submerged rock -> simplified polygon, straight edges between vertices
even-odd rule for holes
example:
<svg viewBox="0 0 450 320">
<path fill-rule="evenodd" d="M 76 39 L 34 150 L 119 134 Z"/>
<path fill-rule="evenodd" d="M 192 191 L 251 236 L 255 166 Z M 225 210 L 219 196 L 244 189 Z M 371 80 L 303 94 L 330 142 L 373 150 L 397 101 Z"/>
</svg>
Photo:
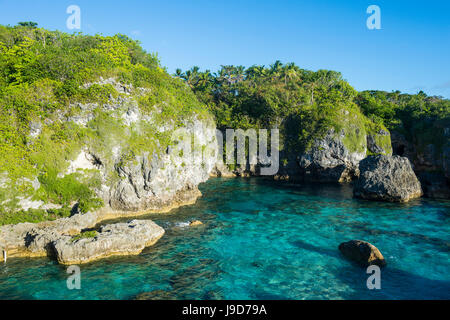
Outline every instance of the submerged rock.
<svg viewBox="0 0 450 320">
<path fill-rule="evenodd" d="M 354 187 L 354 196 L 360 198 L 372 200 L 378 200 L 394 202 L 406 202 L 412 199 L 423 196 L 421 185 L 414 172 L 408 159 L 404 157 L 396 156 L 381 156 L 371 156 L 361 161 L 359 165 L 360 176 Z"/>
<path fill-rule="evenodd" d="M 66 265 L 86 263 L 103 258 L 114 256 L 129 255 L 136 255 L 142 252 L 143 249 L 156 243 L 165 233 L 164 229 L 157 225 L 152 220 L 134 220 L 127 223 L 120 223 L 104 226 L 96 236 L 92 238 L 79 239 L 74 241 L 72 237 L 67 236 L 55 241 L 53 245 L 58 263 Z"/>
<path fill-rule="evenodd" d="M 373 245 L 367 242 L 359 240 L 353 240 L 339 244 L 339 248 L 340 252 L 347 258 L 361 265 L 366 267 L 370 265 L 378 265 L 379 267 L 383 267 L 386 265 L 386 261 L 380 251 Z"/>
</svg>

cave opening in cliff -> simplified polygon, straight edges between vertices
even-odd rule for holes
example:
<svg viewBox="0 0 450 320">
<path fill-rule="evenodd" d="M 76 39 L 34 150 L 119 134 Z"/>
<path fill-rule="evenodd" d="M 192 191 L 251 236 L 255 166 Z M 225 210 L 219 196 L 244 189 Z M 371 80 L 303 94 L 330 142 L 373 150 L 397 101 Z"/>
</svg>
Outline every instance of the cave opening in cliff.
<svg viewBox="0 0 450 320">
<path fill-rule="evenodd" d="M 395 155 L 404 156 L 405 152 L 405 145 L 400 145 L 398 146 L 394 149 L 394 153 Z"/>
</svg>

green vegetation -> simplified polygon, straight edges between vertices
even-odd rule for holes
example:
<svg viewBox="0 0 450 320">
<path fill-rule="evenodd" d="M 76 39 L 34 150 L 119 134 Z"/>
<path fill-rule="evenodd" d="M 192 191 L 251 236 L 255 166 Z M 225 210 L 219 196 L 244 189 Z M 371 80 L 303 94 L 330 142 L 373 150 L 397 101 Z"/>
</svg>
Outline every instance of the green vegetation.
<svg viewBox="0 0 450 320">
<path fill-rule="evenodd" d="M 74 242 L 83 239 L 95 238 L 98 234 L 98 232 L 94 230 L 90 231 L 85 231 L 81 233 L 78 235 L 72 237 L 72 242 Z"/>
<path fill-rule="evenodd" d="M 41 190 L 45 191 L 42 198 L 47 202 L 58 203 L 67 206 L 74 202 L 79 202 L 79 208 L 82 213 L 85 213 L 91 209 L 99 209 L 103 204 L 102 200 L 96 198 L 92 188 L 96 186 L 80 182 L 81 178 L 77 178 L 78 174 L 70 174 L 60 178 L 57 176 L 57 172 L 51 171 L 43 174 L 38 178 L 42 188 Z"/>
<path fill-rule="evenodd" d="M 65 207 L 61 209 L 44 210 L 38 209 L 30 209 L 26 211 L 22 210 L 17 212 L 0 212 L 0 226 L 11 224 L 15 224 L 27 222 L 36 223 L 44 221 L 51 221 L 63 218 L 69 217 L 71 214 L 71 208 Z"/>
<path fill-rule="evenodd" d="M 378 91 L 356 92 L 342 77 L 339 72 L 324 70 L 314 72 L 302 69 L 292 63 L 283 65 L 279 60 L 268 67 L 255 65 L 248 68 L 241 66 L 222 66 L 218 72 L 213 74 L 208 70 L 201 72 L 197 66 L 184 72 L 178 68 L 173 76 L 183 79 L 196 94 L 199 99 L 207 105 L 216 118 L 219 129 L 232 128 L 279 128 L 286 149 L 301 152 L 309 149 L 313 140 L 324 135 L 332 127 L 336 133 L 343 130 L 345 134 L 344 143 L 350 151 L 360 151 L 365 144 L 364 136 L 369 133 L 378 145 L 388 152 L 392 150 L 390 137 L 381 133 L 392 129 L 401 133 L 421 150 L 431 143 L 436 144 L 436 153 L 441 153 L 444 145 L 448 144 L 448 138 L 444 134 L 444 129 L 449 127 L 450 100 L 439 97 L 430 97 L 421 92 L 415 95 L 403 94 L 397 91 L 390 93 Z"/>
<path fill-rule="evenodd" d="M 103 205 L 100 199 L 96 198 L 95 191 L 103 183 L 97 173 L 86 170 L 65 175 L 70 163 L 84 150 L 89 150 L 100 156 L 111 175 L 105 183 L 112 184 L 118 179 L 111 161 L 111 150 L 115 147 L 120 147 L 124 162 L 133 161 L 137 155 L 165 151 L 170 141 L 170 132 L 160 133 L 157 126 L 170 123 L 176 128 L 195 115 L 200 118 L 210 117 L 208 111 L 184 82 L 173 78 L 162 68 L 156 55 L 147 53 L 141 47 L 139 43 L 123 35 L 110 36 L 70 34 L 38 28 L 36 23 L 24 22 L 14 27 L 0 25 L 0 225 L 12 220 L 6 216 L 20 215 L 19 221 L 37 221 L 50 219 L 54 213 L 36 210 L 29 213 L 19 212 L 11 214 L 19 209 L 17 197 L 41 200 L 66 207 L 78 203 L 80 210 L 86 212 Z M 122 116 L 128 109 L 137 106 L 141 114 L 154 117 L 153 125 L 142 121 L 128 126 L 123 123 Z M 118 91 L 110 81 L 101 81 L 101 79 L 111 79 L 127 87 L 128 93 Z M 111 110 L 102 106 L 112 104 L 120 108 Z M 86 119 L 87 124 L 81 124 L 75 119 Z M 37 191 L 32 181 L 40 182 Z"/>
<path fill-rule="evenodd" d="M 414 145 L 419 153 L 426 153 L 426 147 L 431 144 L 434 145 L 435 158 L 442 155 L 443 147 L 450 144 L 448 136 L 445 136 L 445 128 L 450 128 L 450 100 L 432 96 L 427 96 L 423 91 L 413 95 L 409 94 L 402 94 L 398 91 L 389 93 L 381 91 L 365 91 L 358 94 L 355 100 L 365 115 L 371 119 L 374 123 L 385 125 L 389 130 L 398 132 Z"/>
<path fill-rule="evenodd" d="M 368 133 L 386 151 L 390 150 L 390 137 L 382 133 L 389 130 L 400 132 L 421 151 L 433 143 L 436 154 L 441 154 L 448 141 L 444 129 L 449 127 L 450 101 L 437 97 L 429 97 L 422 93 L 411 95 L 374 91 L 358 92 L 347 83 L 338 72 L 325 70 L 314 72 L 302 69 L 292 63 L 283 65 L 279 60 L 269 67 L 223 66 L 217 73 L 201 72 L 197 66 L 185 72 L 177 70 L 173 78 L 162 68 L 156 55 L 145 52 L 138 42 L 123 35 L 107 36 L 60 33 L 39 28 L 35 22 L 23 22 L 14 27 L 0 26 L 0 224 L 49 220 L 70 215 L 71 206 L 78 202 L 79 211 L 86 212 L 100 207 L 104 204 L 95 195 L 102 184 L 112 185 L 120 179 L 113 165 L 123 165 L 136 160 L 136 156 L 164 152 L 170 142 L 171 131 L 160 132 L 159 126 L 177 128 L 193 117 L 208 119 L 213 113 L 218 129 L 235 128 L 280 128 L 282 150 L 298 153 L 309 150 L 313 141 L 333 129 L 335 134 L 345 133 L 343 142 L 350 151 L 363 151 Z M 98 170 L 82 170 L 68 172 L 69 165 L 81 152 L 87 150 L 98 157 L 111 176 L 100 177 Z M 39 210 L 19 211 L 19 195 L 21 199 L 40 200 L 60 205 L 64 209 L 49 211 Z M 123 115 L 134 108 L 154 121 L 140 121 L 126 125 L 123 120 Z M 111 154 L 116 147 L 120 147 L 121 163 L 113 163 Z M 116 90 L 118 82 L 127 90 Z"/>
<path fill-rule="evenodd" d="M 383 124 L 375 124 L 363 115 L 355 100 L 358 94 L 342 77 L 340 73 L 334 71 L 322 70 L 315 72 L 302 69 L 292 63 L 284 65 L 278 61 L 269 67 L 253 66 L 247 69 L 241 66 L 223 66 L 217 73 L 213 74 L 209 71 L 201 72 L 197 66 L 185 72 L 177 70 L 174 76 L 185 80 L 197 95 L 199 99 L 207 105 L 216 118 L 217 124 L 220 129 L 231 128 L 280 128 L 284 148 L 295 152 L 308 150 L 315 139 L 324 135 L 332 128 L 336 134 L 344 131 L 345 137 L 344 142 L 350 151 L 363 151 L 365 143 L 365 133 L 373 133 L 375 128 L 384 129 Z"/>
</svg>

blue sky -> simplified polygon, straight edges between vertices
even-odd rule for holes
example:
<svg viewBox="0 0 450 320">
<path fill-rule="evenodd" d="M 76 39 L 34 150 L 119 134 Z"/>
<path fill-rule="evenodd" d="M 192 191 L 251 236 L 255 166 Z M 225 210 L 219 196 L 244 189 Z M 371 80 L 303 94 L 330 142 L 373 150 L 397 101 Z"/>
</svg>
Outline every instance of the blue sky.
<svg viewBox="0 0 450 320">
<path fill-rule="evenodd" d="M 66 27 L 66 8 L 73 3 L 81 8 L 81 32 L 89 34 L 100 33 L 106 35 L 122 33 L 139 40 L 147 51 L 158 53 L 163 65 L 172 73 L 177 67 L 185 69 L 195 65 L 215 71 L 222 65 L 231 64 L 249 66 L 253 64 L 270 64 L 278 59 L 284 62 L 294 62 L 302 68 L 313 70 L 330 69 L 342 72 L 343 76 L 358 90 L 377 89 L 390 91 L 395 90 L 412 93 L 422 90 L 431 95 L 441 95 L 450 99 L 450 1 L 362 0 L 335 1 L 325 0 L 279 0 L 275 1 L 261 0 L 223 0 L 166 0 L 162 1 L 142 0 L 94 0 L 87 1 L 81 0 L 0 0 L 0 24 L 14 25 L 21 21 L 36 21 L 42 27 L 70 32 Z M 381 30 L 367 30 L 366 21 L 369 16 L 366 12 L 367 7 L 374 4 L 381 8 Z"/>
</svg>

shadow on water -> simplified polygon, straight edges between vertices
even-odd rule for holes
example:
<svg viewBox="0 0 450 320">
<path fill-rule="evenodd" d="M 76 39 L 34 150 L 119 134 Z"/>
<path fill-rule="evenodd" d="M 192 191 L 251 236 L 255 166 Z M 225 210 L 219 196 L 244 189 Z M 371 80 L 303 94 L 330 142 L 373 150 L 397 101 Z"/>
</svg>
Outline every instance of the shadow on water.
<svg viewBox="0 0 450 320">
<path fill-rule="evenodd" d="M 389 267 L 389 265 L 381 270 L 381 290 L 369 290 L 366 285 L 368 277 L 372 274 L 366 274 L 366 269 L 346 259 L 339 253 L 338 249 L 334 250 L 320 247 L 299 240 L 292 243 L 302 249 L 339 259 L 348 264 L 348 266 L 337 268 L 335 275 L 340 281 L 350 287 L 354 291 L 346 293 L 344 299 L 364 300 L 371 299 L 450 299 L 450 281 L 435 280 L 428 278 L 397 268 Z"/>
<path fill-rule="evenodd" d="M 301 249 L 309 251 L 318 253 L 323 255 L 327 255 L 334 258 L 341 258 L 341 256 L 338 250 L 334 250 L 332 249 L 319 247 L 308 243 L 301 240 L 297 240 L 291 243 Z"/>
<path fill-rule="evenodd" d="M 381 270 L 381 290 L 368 290 L 366 283 L 371 274 L 367 274 L 365 269 L 350 264 L 348 267 L 344 267 L 337 270 L 336 275 L 338 279 L 353 289 L 353 292 L 349 292 L 345 294 L 344 299 L 362 300 L 371 299 L 413 300 L 420 299 L 450 299 L 450 281 L 436 280 L 430 279 L 401 269 L 389 267 L 389 265 Z"/>
<path fill-rule="evenodd" d="M 353 222 L 345 224 L 353 230 L 361 232 L 361 231 L 371 235 L 381 235 L 379 234 L 387 235 L 393 237 L 398 237 L 409 238 L 409 240 L 415 243 L 427 243 L 436 247 L 444 252 L 450 252 L 450 242 L 442 239 L 415 233 L 403 231 L 397 231 L 377 229 L 368 226 L 364 223 L 360 222 Z"/>
</svg>

